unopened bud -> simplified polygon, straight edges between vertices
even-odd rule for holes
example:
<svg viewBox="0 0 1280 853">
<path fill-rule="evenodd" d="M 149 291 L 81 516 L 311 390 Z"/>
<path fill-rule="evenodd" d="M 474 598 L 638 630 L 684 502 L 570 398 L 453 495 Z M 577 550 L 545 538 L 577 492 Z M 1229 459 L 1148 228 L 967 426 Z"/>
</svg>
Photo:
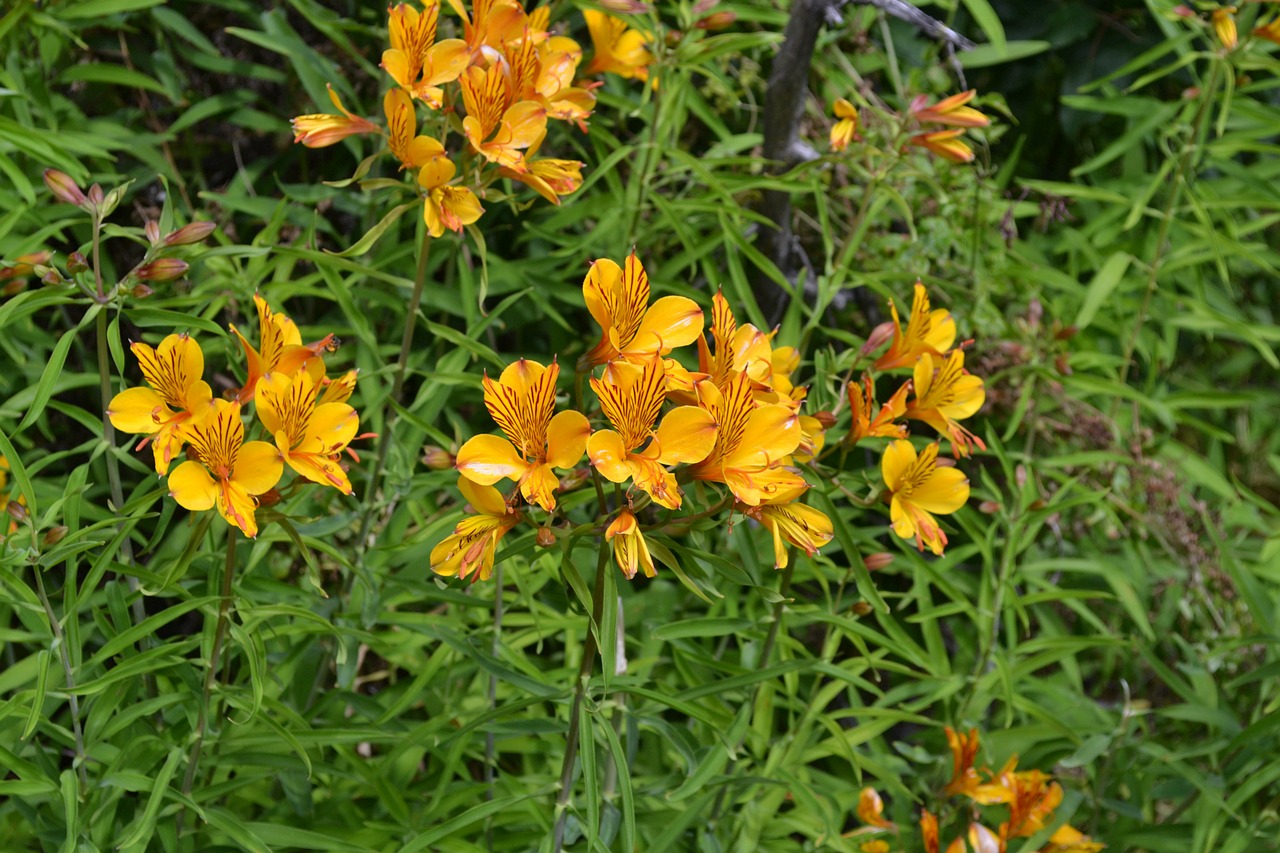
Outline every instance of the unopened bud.
<svg viewBox="0 0 1280 853">
<path fill-rule="evenodd" d="M 1068 376 L 1072 375 L 1073 371 L 1069 362 L 1069 356 L 1066 354 L 1058 354 L 1055 358 L 1055 366 L 1060 375 Z"/>
<path fill-rule="evenodd" d="M 144 283 L 138 283 L 132 288 L 131 293 L 132 296 L 137 299 L 145 299 L 154 294 L 154 289 Z"/>
<path fill-rule="evenodd" d="M 102 188 L 99 184 L 95 183 L 90 188 L 87 195 L 88 201 L 95 206 L 101 205 L 105 197 Z"/>
<path fill-rule="evenodd" d="M 53 169 L 46 169 L 43 175 L 44 182 L 51 192 L 59 201 L 78 206 L 85 205 L 86 197 L 84 193 L 70 176 L 63 172 Z"/>
<path fill-rule="evenodd" d="M 282 499 L 282 494 L 276 488 L 272 488 L 267 491 L 257 496 L 258 504 L 259 507 L 270 507 L 279 503 Z"/>
<path fill-rule="evenodd" d="M 203 242 L 217 227 L 215 222 L 199 221 L 189 224 L 168 234 L 164 239 L 164 244 L 168 246 L 187 245 Z"/>
<path fill-rule="evenodd" d="M 427 468 L 433 470 L 447 470 L 453 468 L 455 464 L 455 457 L 450 453 L 441 448 L 433 446 L 426 446 L 424 450 L 422 461 Z"/>
<path fill-rule="evenodd" d="M 732 25 L 736 20 L 737 14 L 730 10 L 722 10 L 712 13 L 696 21 L 694 27 L 707 31 L 713 31 L 723 29 Z"/>
<path fill-rule="evenodd" d="M 861 354 L 864 356 L 869 355 L 891 339 L 895 328 L 893 322 L 889 321 L 877 326 L 871 333 L 866 342 L 861 349 Z"/>
<path fill-rule="evenodd" d="M 186 261 L 175 258 L 159 258 L 139 268 L 135 276 L 145 281 L 163 282 L 175 279 L 185 274 L 189 270 L 189 265 Z"/>
<path fill-rule="evenodd" d="M 57 269 L 52 267 L 47 267 L 41 275 L 41 282 L 47 286 L 59 285 L 64 283 L 65 279 Z"/>
<path fill-rule="evenodd" d="M 864 556 L 863 561 L 864 565 L 868 571 L 874 571 L 881 570 L 888 567 L 894 561 L 894 555 L 887 552 L 877 552 Z"/>
<path fill-rule="evenodd" d="M 573 469 L 567 474 L 559 479 L 559 487 L 560 491 L 567 492 L 574 490 L 583 485 L 590 478 L 590 469 L 586 467 L 582 467 Z"/>
<path fill-rule="evenodd" d="M 89 271 L 90 267 L 87 259 L 81 252 L 77 251 L 71 253 L 67 259 L 67 269 L 68 273 L 74 275 Z"/>
<path fill-rule="evenodd" d="M 1028 509 L 1032 511 L 1038 511 L 1044 509 L 1047 505 L 1046 501 L 1042 499 L 1036 499 L 1029 504 Z"/>
<path fill-rule="evenodd" d="M 63 525 L 59 525 L 52 528 L 45 533 L 42 538 L 42 546 L 47 548 L 55 545 L 63 539 L 68 532 L 68 528 Z"/>
<path fill-rule="evenodd" d="M 956 464 L 955 460 L 948 457 L 936 457 L 936 465 L 939 467 L 955 467 Z"/>
<path fill-rule="evenodd" d="M 557 540 L 554 531 L 548 527 L 538 527 L 535 537 L 535 541 L 538 547 L 545 548 L 549 548 L 555 545 Z"/>
<path fill-rule="evenodd" d="M 1184 18 L 1191 18 L 1196 17 L 1196 12 L 1184 4 L 1180 4 L 1172 10 L 1174 15 Z"/>
<path fill-rule="evenodd" d="M 153 220 L 147 220 L 144 226 L 144 232 L 149 242 L 154 246 L 160 243 L 161 238 L 158 221 Z"/>
<path fill-rule="evenodd" d="M 9 515 L 17 522 L 22 522 L 26 520 L 29 514 L 25 505 L 21 502 L 17 500 L 13 500 L 8 502 L 6 509 Z"/>
<path fill-rule="evenodd" d="M 719 4 L 720 0 L 697 0 L 692 9 L 693 16 L 702 16 L 708 13 Z"/>
<path fill-rule="evenodd" d="M 823 431 L 828 430 L 835 426 L 837 419 L 833 412 L 827 410 L 822 410 L 811 415 L 821 424 Z"/>
<path fill-rule="evenodd" d="M 636 14 L 646 14 L 650 9 L 649 4 L 635 0 L 599 0 L 600 7 L 609 12 L 615 14 L 633 15 Z"/>
<path fill-rule="evenodd" d="M 850 609 L 855 616 L 862 617 L 869 615 L 872 611 L 872 607 L 868 602 L 860 600 L 854 603 Z"/>
<path fill-rule="evenodd" d="M 13 279 L 4 284 L 0 291 L 0 296 L 8 297 L 16 295 L 25 289 L 27 283 L 26 279 Z"/>
<path fill-rule="evenodd" d="M 985 514 L 991 515 L 999 512 L 1001 508 L 1001 504 L 997 502 L 988 500 L 983 500 L 978 507 L 979 511 Z"/>
<path fill-rule="evenodd" d="M 1063 340 L 1067 340 L 1075 336 L 1078 332 L 1078 327 L 1074 325 L 1069 325 L 1059 330 L 1054 333 L 1054 339 L 1059 341 Z"/>
</svg>

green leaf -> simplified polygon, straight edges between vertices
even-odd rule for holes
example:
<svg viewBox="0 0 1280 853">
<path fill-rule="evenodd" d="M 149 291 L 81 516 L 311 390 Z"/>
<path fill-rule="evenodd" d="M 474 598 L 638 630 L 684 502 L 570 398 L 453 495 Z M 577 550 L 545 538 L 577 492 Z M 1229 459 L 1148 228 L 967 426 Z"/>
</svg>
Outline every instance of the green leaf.
<svg viewBox="0 0 1280 853">
<path fill-rule="evenodd" d="M 956 57 L 962 67 L 969 69 L 983 68 L 1024 59 L 1041 54 L 1053 46 L 1051 42 L 1038 40 L 1016 40 L 1008 42 L 1002 47 L 993 44 L 982 44 L 970 50 L 957 52 Z"/>
<path fill-rule="evenodd" d="M 63 20 L 72 20 L 96 18 L 148 8 L 161 4 L 165 0 L 86 0 L 83 2 L 69 6 L 60 6 L 56 8 L 57 17 Z"/>
<path fill-rule="evenodd" d="M 337 252 L 333 252 L 326 249 L 325 254 L 341 258 L 346 258 L 365 254 L 369 251 L 380 237 L 407 211 L 422 204 L 421 200 L 416 200 L 398 205 L 389 212 L 354 244 L 344 250 Z"/>
<path fill-rule="evenodd" d="M 995 49 L 1002 52 L 1006 50 L 1006 38 L 1003 26 L 998 15 L 987 0 L 962 0 L 963 4 L 969 12 Z M 961 51 L 960 56 L 965 54 Z"/>
<path fill-rule="evenodd" d="M 80 328 L 74 328 L 66 331 L 55 346 L 36 386 L 34 400 L 13 434 L 20 433 L 40 416 L 53 393 L 55 384 L 62 375 L 68 352 L 76 336 L 82 333 Z"/>
<path fill-rule="evenodd" d="M 1095 275 L 1087 287 L 1084 300 L 1074 322 L 1077 329 L 1084 329 L 1092 322 L 1097 313 L 1112 295 L 1122 279 L 1133 257 L 1126 252 L 1117 252 L 1111 255 Z"/>
</svg>

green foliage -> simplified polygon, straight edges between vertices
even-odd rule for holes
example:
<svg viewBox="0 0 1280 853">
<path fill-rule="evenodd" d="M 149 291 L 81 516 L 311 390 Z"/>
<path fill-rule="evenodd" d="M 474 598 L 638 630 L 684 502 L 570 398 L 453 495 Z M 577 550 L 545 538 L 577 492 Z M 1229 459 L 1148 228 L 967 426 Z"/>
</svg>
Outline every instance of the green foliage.
<svg viewBox="0 0 1280 853">
<path fill-rule="evenodd" d="M 758 158 L 765 79 L 787 15 L 765 4 L 723 3 L 739 17 L 727 31 L 699 30 L 691 3 L 661 4 L 657 88 L 608 77 L 588 134 L 556 128 L 540 153 L 585 161 L 584 186 L 557 208 L 514 194 L 492 203 L 476 230 L 442 238 L 431 251 L 401 398 L 393 393 L 422 217 L 347 179 L 383 142 L 358 136 L 318 152 L 288 145 L 289 117 L 328 109 L 327 82 L 357 116 L 379 113 L 386 16 L 367 3 L 67 0 L 0 12 L 0 268 L 44 250 L 67 280 L 48 285 L 22 267 L 0 278 L 0 451 L 14 530 L 0 547 L 0 838 L 13 850 L 550 850 L 570 724 L 581 733 L 565 827 L 568 850 L 859 850 L 853 811 L 863 786 L 878 788 L 913 851 L 917 818 L 950 776 L 943 726 L 984 730 L 983 764 L 1050 769 L 1068 791 L 1058 816 L 1120 851 L 1261 851 L 1278 849 L 1277 602 L 1280 584 L 1280 406 L 1276 393 L 1277 49 L 1248 34 L 1269 10 L 1241 6 L 1239 49 L 1223 51 L 1205 15 L 1188 20 L 1160 1 L 1116 19 L 1074 2 L 1047 17 L 1015 3 L 948 0 L 923 7 L 984 44 L 960 60 L 995 127 L 975 131 L 977 163 L 958 167 L 876 139 L 877 121 L 961 89 L 941 48 L 858 4 L 819 42 L 803 136 L 822 152 L 836 96 L 862 106 L 868 141 L 778 175 Z M 720 285 L 740 315 L 802 349 L 810 411 L 839 409 L 856 350 L 918 276 L 973 340 L 966 365 L 986 381 L 988 404 L 974 427 L 989 447 L 967 463 L 975 498 L 954 520 L 945 557 L 923 556 L 859 505 L 880 483 L 849 475 L 814 489 L 809 502 L 832 517 L 836 540 L 785 577 L 773 570 L 769 535 L 751 522 L 696 524 L 688 536 L 652 539 L 659 577 L 628 583 L 611 569 L 594 584 L 598 542 L 589 534 L 543 549 L 523 529 L 502 542 L 494 581 L 475 584 L 431 576 L 428 555 L 462 517 L 455 472 L 423 465 L 424 445 L 451 451 L 489 427 L 479 377 L 523 356 L 570 365 L 597 340 L 579 288 L 588 262 L 635 246 L 659 295 L 687 295 L 705 306 Z M 330 370 L 360 369 L 361 461 L 350 470 L 357 497 L 303 490 L 259 511 L 260 537 L 232 539 L 232 596 L 222 595 L 227 524 L 177 507 L 132 437 L 103 433 L 104 400 L 140 380 L 128 343 L 188 330 L 202 342 L 216 395 L 241 383 L 244 362 L 226 324 L 252 327 L 254 292 L 287 309 L 308 341 L 337 334 Z M 191 268 L 144 299 L 133 293 L 151 219 L 164 235 L 193 220 L 218 222 L 209 243 L 172 249 Z M 768 190 L 792 192 L 807 278 L 789 283 L 754 247 Z M 91 216 L 52 199 L 39 178 L 47 167 L 121 195 L 96 255 Z M 755 302 L 761 277 L 796 294 L 780 319 Z M 580 663 L 598 642 L 602 656 L 572 721 Z M 560 5 L 554 24 L 589 44 L 579 11 Z M 396 178 L 384 157 L 359 178 Z M 1088 45 L 1098 45 L 1089 80 L 1079 76 Z M 862 558 L 882 551 L 893 561 L 871 572 Z"/>
</svg>

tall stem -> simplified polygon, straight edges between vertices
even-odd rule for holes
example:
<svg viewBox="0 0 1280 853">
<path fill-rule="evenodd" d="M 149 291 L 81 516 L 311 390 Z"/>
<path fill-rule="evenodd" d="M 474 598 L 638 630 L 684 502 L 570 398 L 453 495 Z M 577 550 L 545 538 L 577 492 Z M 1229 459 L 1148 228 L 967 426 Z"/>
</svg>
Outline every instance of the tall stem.
<svg viewBox="0 0 1280 853">
<path fill-rule="evenodd" d="M 496 660 L 499 656 L 502 648 L 501 637 L 501 628 L 504 612 L 503 587 L 503 567 L 501 563 L 495 565 L 494 574 L 495 599 L 493 610 L 493 628 L 494 634 L 491 647 L 491 653 Z M 495 795 L 496 770 L 495 766 L 496 738 L 494 732 L 490 731 L 486 733 L 485 764 L 486 800 L 492 800 Z M 487 692 L 488 706 L 490 710 L 496 709 L 497 675 L 490 674 Z M 492 838 L 492 820 L 487 818 L 485 831 L 486 835 L 485 849 L 493 849 Z"/>
<path fill-rule="evenodd" d="M 232 598 L 232 584 L 235 566 L 236 548 L 236 527 L 229 525 L 218 612 L 213 643 L 202 691 L 202 701 L 199 709 L 194 743 L 189 758 L 182 789 L 183 796 L 189 796 L 192 790 L 206 734 L 210 712 L 212 690 L 215 682 L 221 650 L 227 629 L 229 611 Z M 180 811 L 177 820 L 177 835 L 181 836 L 185 813 Z"/>
<path fill-rule="evenodd" d="M 40 566 L 33 566 L 39 600 L 44 608 L 57 646 L 64 673 L 64 678 L 68 693 L 68 702 L 72 717 L 72 726 L 75 743 L 77 772 L 82 796 L 88 791 L 88 783 L 86 764 L 86 754 L 80 716 L 78 697 L 74 693 L 75 684 L 71 658 L 62 627 L 53 609 L 45 588 L 42 572 Z M 67 581 L 74 583 L 73 579 Z"/>
<path fill-rule="evenodd" d="M 383 410 L 383 434 L 380 438 L 377 456 L 366 487 L 365 507 L 357 542 L 361 549 L 366 548 L 373 516 L 374 498 L 380 485 L 391 441 L 391 431 L 389 424 L 392 417 L 392 403 L 400 403 L 421 300 L 424 288 L 427 263 L 432 238 L 424 228 L 422 240 L 419 245 L 414 285 L 407 311 L 391 391 Z"/>
<path fill-rule="evenodd" d="M 563 849 L 564 835 L 568 814 L 568 806 L 572 791 L 573 771 L 579 747 L 580 735 L 580 714 L 598 650 L 597 633 L 589 629 L 584 644 L 583 656 L 575 686 L 574 698 L 572 702 L 565 750 L 556 805 L 557 818 L 554 830 L 554 852 L 559 853 Z M 598 631 L 603 624 L 605 574 L 609 557 L 609 548 L 603 538 L 600 543 L 592 605 L 592 619 Z"/>
</svg>

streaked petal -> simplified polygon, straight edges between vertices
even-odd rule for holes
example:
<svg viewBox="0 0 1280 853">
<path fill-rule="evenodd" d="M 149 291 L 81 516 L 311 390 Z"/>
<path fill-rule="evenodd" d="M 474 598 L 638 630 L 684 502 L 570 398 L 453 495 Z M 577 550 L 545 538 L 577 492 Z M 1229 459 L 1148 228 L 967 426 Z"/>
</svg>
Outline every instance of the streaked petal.
<svg viewBox="0 0 1280 853">
<path fill-rule="evenodd" d="M 256 502 L 244 487 L 233 481 L 224 481 L 216 493 L 216 508 L 228 523 L 239 528 L 250 538 L 256 538 L 259 529 L 255 517 Z"/>
<path fill-rule="evenodd" d="M 958 511 L 968 499 L 970 492 L 967 476 L 957 468 L 944 467 L 935 469 L 932 475 L 915 489 L 910 496 L 910 502 L 931 513 L 940 514 L 949 514 Z"/>
<path fill-rule="evenodd" d="M 882 477 L 887 488 L 893 492 L 897 489 L 904 475 L 917 460 L 917 453 L 911 442 L 904 440 L 896 440 L 885 449 L 881 464 Z"/>
<path fill-rule="evenodd" d="M 553 493 L 558 489 L 559 480 L 552 471 L 551 465 L 543 463 L 535 463 L 529 467 L 528 471 L 520 481 L 521 494 L 529 501 L 537 504 L 547 511 L 554 509 L 556 502 Z"/>
</svg>

